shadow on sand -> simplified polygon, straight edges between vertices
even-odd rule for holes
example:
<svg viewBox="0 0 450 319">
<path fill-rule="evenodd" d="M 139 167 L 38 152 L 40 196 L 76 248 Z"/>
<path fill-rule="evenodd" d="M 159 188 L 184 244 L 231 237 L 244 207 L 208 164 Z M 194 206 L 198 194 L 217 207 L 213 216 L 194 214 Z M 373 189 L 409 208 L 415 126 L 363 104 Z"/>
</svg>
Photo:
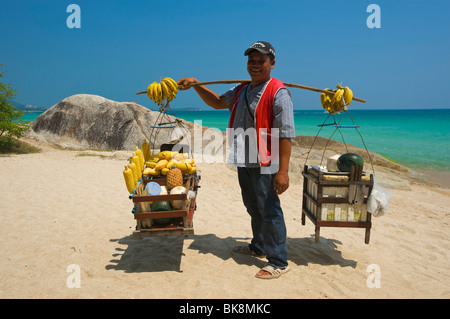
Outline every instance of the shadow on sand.
<svg viewBox="0 0 450 319">
<path fill-rule="evenodd" d="M 260 259 L 232 252 L 232 247 L 249 243 L 251 239 L 231 237 L 221 238 L 213 234 L 205 234 L 203 235 L 192 235 L 187 238 L 181 237 L 150 237 L 140 240 L 134 238 L 130 235 L 120 239 L 111 239 L 110 241 L 123 245 L 128 245 L 125 249 L 117 247 L 112 260 L 104 267 L 109 270 L 121 270 L 128 273 L 173 271 L 180 272 L 181 259 L 184 255 L 185 239 L 188 244 L 187 249 L 195 250 L 202 254 L 211 254 L 223 260 L 233 259 L 238 264 L 261 267 L 266 263 L 266 259 Z M 307 266 L 309 264 L 332 265 L 338 265 L 342 267 L 356 267 L 357 261 L 344 259 L 336 244 L 342 243 L 332 239 L 320 238 L 320 243 L 315 243 L 313 236 L 306 238 L 287 238 L 288 261 L 297 265 Z"/>
</svg>

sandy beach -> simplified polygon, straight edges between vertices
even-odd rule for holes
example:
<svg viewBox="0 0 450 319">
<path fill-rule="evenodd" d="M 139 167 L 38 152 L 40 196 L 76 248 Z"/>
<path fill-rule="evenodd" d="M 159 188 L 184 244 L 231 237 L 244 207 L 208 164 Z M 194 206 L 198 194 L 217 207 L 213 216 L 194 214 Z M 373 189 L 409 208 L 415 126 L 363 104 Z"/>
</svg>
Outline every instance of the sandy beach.
<svg viewBox="0 0 450 319">
<path fill-rule="evenodd" d="M 253 277 L 265 261 L 231 252 L 235 245 L 249 242 L 251 238 L 250 220 L 242 203 L 235 171 L 225 164 L 199 164 L 201 179 L 194 219 L 195 234 L 188 237 L 156 237 L 139 240 L 132 237 L 135 221 L 131 212 L 132 206 L 123 180 L 122 171 L 128 152 L 86 152 L 63 150 L 35 142 L 43 150 L 39 154 L 0 156 L 0 173 L 2 180 L 0 194 L 0 251 L 2 258 L 0 265 L 0 298 L 270 298 L 450 298 L 450 255 L 449 234 L 450 212 L 450 189 L 411 184 L 411 190 L 388 189 L 394 195 L 385 216 L 373 218 L 370 244 L 364 244 L 364 229 L 322 228 L 320 243 L 314 243 L 314 226 L 308 219 L 304 227 L 301 223 L 301 204 L 302 182 L 291 178 L 291 187 L 281 197 L 288 233 L 288 255 L 291 271 L 278 279 L 265 281 Z M 80 269 L 80 288 L 73 287 L 69 282 L 74 269 Z M 372 287 L 367 282 L 374 268 L 378 269 L 379 287 Z"/>
</svg>

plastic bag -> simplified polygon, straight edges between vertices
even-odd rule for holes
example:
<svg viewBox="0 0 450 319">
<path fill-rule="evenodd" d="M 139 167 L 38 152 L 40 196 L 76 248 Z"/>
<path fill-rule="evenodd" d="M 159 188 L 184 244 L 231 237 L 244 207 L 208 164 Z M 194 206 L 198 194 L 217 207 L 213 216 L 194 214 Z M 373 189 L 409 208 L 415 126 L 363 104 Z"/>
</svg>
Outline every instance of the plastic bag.
<svg viewBox="0 0 450 319">
<path fill-rule="evenodd" d="M 383 216 L 386 210 L 393 195 L 377 183 L 374 176 L 374 182 L 372 190 L 367 202 L 367 211 L 376 217 Z"/>
</svg>

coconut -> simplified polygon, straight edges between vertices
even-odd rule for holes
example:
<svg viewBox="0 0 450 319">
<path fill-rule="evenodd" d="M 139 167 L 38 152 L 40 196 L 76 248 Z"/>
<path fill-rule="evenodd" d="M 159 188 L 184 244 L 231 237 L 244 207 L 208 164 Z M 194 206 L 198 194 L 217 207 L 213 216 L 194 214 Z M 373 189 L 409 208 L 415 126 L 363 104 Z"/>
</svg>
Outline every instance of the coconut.
<svg viewBox="0 0 450 319">
<path fill-rule="evenodd" d="M 182 186 L 176 186 L 170 190 L 170 195 L 177 194 L 185 194 L 186 192 L 186 188 Z M 185 201 L 186 200 L 172 200 L 171 203 L 174 209 L 182 209 L 184 205 Z"/>
</svg>

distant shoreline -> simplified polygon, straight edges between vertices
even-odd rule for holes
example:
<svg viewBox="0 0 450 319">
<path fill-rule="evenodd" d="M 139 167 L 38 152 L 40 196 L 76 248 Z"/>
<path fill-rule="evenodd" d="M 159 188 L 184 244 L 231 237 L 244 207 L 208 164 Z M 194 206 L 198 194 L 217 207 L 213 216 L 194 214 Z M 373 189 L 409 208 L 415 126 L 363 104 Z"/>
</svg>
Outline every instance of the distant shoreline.
<svg viewBox="0 0 450 319">
<path fill-rule="evenodd" d="M 440 173 L 444 176 L 450 172 L 450 165 L 446 164 L 445 155 L 449 153 L 445 147 L 438 151 L 430 150 L 429 138 L 436 138 L 432 134 L 435 128 L 429 124 L 428 131 L 421 130 L 419 137 L 415 126 L 407 126 L 399 130 L 397 124 L 403 113 L 398 110 L 381 111 L 369 110 L 356 110 L 353 114 L 357 123 L 362 125 L 361 132 L 369 149 L 414 170 Z M 173 109 L 173 114 L 181 119 L 192 122 L 196 119 L 201 119 L 204 127 L 217 128 L 223 131 L 228 124 L 227 109 L 220 112 L 216 110 L 203 110 L 199 108 L 184 108 L 182 109 Z M 314 136 L 318 133 L 316 124 L 323 121 L 322 111 L 295 110 L 295 115 L 298 120 L 296 130 L 296 135 L 307 136 Z M 422 111 L 414 112 L 404 112 L 409 119 L 410 124 L 420 117 L 423 125 L 423 119 L 428 119 L 428 122 L 434 124 L 434 119 L 443 121 L 449 117 L 449 110 L 445 109 L 442 113 L 434 109 L 428 109 L 426 113 Z M 362 143 L 357 134 L 345 133 L 345 143 L 362 147 Z M 43 112 L 27 110 L 22 118 L 31 122 Z M 320 132 L 320 136 L 329 137 L 332 133 L 328 127 Z M 394 140 L 389 136 L 394 136 L 399 131 L 399 140 Z M 333 138 L 338 141 L 342 141 L 340 135 L 334 134 Z M 440 129 L 441 141 L 447 129 Z M 448 140 L 439 142 L 441 147 L 446 144 Z M 417 154 L 426 154 L 426 156 L 417 157 Z M 362 118 L 360 114 L 368 114 Z M 397 147 L 392 147 L 394 141 Z M 390 119 L 391 123 L 384 120 Z M 377 123 L 381 123 L 379 129 Z M 443 127 L 442 124 L 435 127 Z M 413 146 L 410 142 L 415 141 Z"/>
<path fill-rule="evenodd" d="M 413 109 L 400 109 L 402 108 L 396 109 L 387 108 L 379 109 L 351 109 L 352 112 L 367 111 L 413 111 L 411 110 L 418 111 L 422 111 L 426 110 L 431 111 L 446 110 L 450 110 L 450 107 L 444 107 L 440 108 L 431 108 L 419 109 L 421 108 Z M 171 110 L 175 112 L 177 111 L 184 112 L 193 112 L 210 111 L 214 112 L 221 111 L 229 111 L 228 109 L 220 110 L 215 110 L 211 108 L 192 107 L 184 108 L 180 108 L 172 107 Z M 49 109 L 31 110 L 26 110 L 18 108 L 16 109 L 26 113 L 42 113 Z M 305 109 L 301 108 L 297 109 L 294 108 L 294 112 L 306 111 L 311 112 L 317 111 L 321 113 L 322 109 Z M 149 109 L 149 110 L 158 112 L 158 109 L 153 109 L 149 107 L 145 106 L 143 106 Z"/>
<path fill-rule="evenodd" d="M 20 110 L 24 113 L 28 113 L 26 114 L 35 113 L 43 113 L 47 110 L 41 111 L 36 111 L 32 110 L 34 111 Z"/>
</svg>

